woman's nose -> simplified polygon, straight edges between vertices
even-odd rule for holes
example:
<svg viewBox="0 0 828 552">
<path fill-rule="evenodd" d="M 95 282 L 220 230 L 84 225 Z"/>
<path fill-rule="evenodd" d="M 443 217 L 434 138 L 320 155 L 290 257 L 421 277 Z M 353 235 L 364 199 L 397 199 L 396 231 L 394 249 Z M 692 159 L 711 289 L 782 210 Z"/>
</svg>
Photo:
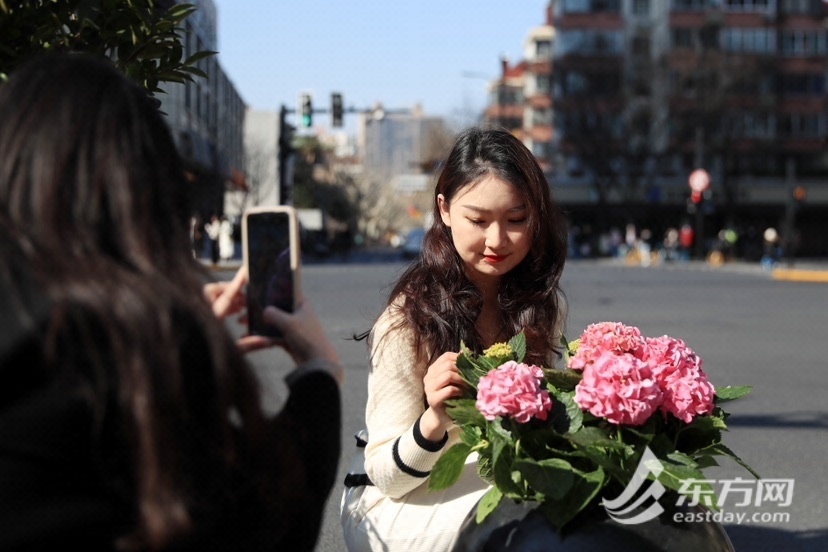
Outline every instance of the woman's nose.
<svg viewBox="0 0 828 552">
<path fill-rule="evenodd" d="M 504 226 L 496 223 L 489 225 L 486 235 L 486 245 L 491 248 L 495 249 L 504 245 L 507 240 L 506 230 Z"/>
</svg>

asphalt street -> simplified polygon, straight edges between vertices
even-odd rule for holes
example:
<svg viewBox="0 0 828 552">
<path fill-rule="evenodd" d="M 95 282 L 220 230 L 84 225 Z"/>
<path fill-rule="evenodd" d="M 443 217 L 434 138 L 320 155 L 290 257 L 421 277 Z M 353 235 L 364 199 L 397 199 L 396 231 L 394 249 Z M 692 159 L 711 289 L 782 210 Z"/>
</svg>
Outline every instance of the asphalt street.
<svg viewBox="0 0 828 552">
<path fill-rule="evenodd" d="M 828 510 L 825 499 L 828 483 L 823 471 L 828 453 L 828 422 L 826 342 L 828 338 L 828 287 L 823 283 L 779 279 L 757 266 L 736 264 L 715 268 L 696 263 L 639 267 L 612 261 L 569 261 L 565 270 L 564 287 L 569 306 L 567 333 L 573 339 L 591 322 L 616 321 L 639 326 L 644 334 L 654 336 L 666 334 L 682 339 L 702 357 L 706 372 L 714 385 L 752 385 L 752 394 L 727 406 L 731 416 L 725 443 L 767 480 L 781 480 L 793 485 L 789 504 L 761 487 L 745 470 L 727 458 L 704 474 L 722 485 L 752 489 L 750 504 L 743 504 L 746 494 L 731 494 L 722 511 L 743 514 L 742 520 L 724 523 L 736 551 L 828 551 Z M 367 330 L 382 308 L 390 285 L 406 265 L 395 255 L 360 256 L 347 261 L 304 265 L 301 284 L 342 356 L 347 378 L 343 390 L 343 448 L 340 482 L 347 471 L 353 450 L 353 434 L 363 426 L 363 410 L 366 396 L 367 356 L 366 345 L 352 336 Z M 282 351 L 256 352 L 251 358 L 266 385 L 268 406 L 277 411 L 286 392 L 280 381 L 290 363 Z M 344 552 L 339 526 L 338 512 L 341 486 L 331 494 L 317 552 Z M 757 506 L 755 497 L 765 495 Z M 219 271 L 219 278 L 231 273 Z M 242 330 L 231 323 L 232 331 Z"/>
</svg>

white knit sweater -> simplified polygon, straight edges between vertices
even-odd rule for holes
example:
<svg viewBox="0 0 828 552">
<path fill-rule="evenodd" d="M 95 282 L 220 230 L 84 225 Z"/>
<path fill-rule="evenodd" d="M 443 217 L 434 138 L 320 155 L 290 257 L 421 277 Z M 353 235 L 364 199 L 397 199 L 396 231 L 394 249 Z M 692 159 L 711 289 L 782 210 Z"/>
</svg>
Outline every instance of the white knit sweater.
<svg viewBox="0 0 828 552">
<path fill-rule="evenodd" d="M 366 408 L 366 422 L 368 433 L 368 444 L 365 450 L 365 470 L 371 481 L 383 494 L 392 498 L 400 498 L 426 482 L 432 468 L 442 453 L 459 441 L 460 428 L 455 426 L 448 432 L 447 441 L 436 443 L 425 440 L 419 432 L 419 419 L 426 408 L 423 379 L 428 367 L 429 351 L 415 351 L 411 329 L 393 329 L 389 328 L 401 315 L 393 313 L 393 307 L 389 307 L 378 320 L 373 329 L 371 339 L 371 369 L 368 379 L 368 398 Z"/>
</svg>

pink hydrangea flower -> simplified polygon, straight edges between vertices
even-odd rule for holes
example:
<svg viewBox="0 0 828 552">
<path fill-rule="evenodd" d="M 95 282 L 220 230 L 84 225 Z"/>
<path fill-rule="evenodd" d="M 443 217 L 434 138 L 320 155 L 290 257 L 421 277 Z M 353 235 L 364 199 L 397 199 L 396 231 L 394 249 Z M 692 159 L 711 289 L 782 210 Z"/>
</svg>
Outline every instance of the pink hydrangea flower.
<svg viewBox="0 0 828 552">
<path fill-rule="evenodd" d="M 486 419 L 492 421 L 498 416 L 508 416 L 520 423 L 526 423 L 533 417 L 543 420 L 547 420 L 547 414 L 552 405 L 548 390 L 541 389 L 542 370 L 537 366 L 509 361 L 481 378 L 478 384 L 476 407 Z"/>
<path fill-rule="evenodd" d="M 636 426 L 641 425 L 658 409 L 663 399 L 663 393 L 654 378 L 649 365 L 644 361 L 629 353 L 618 353 L 610 351 L 605 351 L 584 367 L 582 379 L 575 388 L 575 402 L 583 409 L 598 417 L 604 418 L 612 423 Z"/>
<path fill-rule="evenodd" d="M 637 327 L 631 326 L 616 322 L 602 322 L 589 325 L 580 337 L 580 342 L 577 353 L 570 358 L 569 367 L 574 370 L 582 370 L 606 352 L 621 353 L 629 353 L 639 356 L 644 349 L 646 344 L 645 340 Z"/>
<path fill-rule="evenodd" d="M 654 376 L 664 394 L 664 401 L 660 407 L 663 412 L 672 414 L 686 423 L 690 423 L 695 416 L 710 414 L 714 407 L 715 390 L 702 367 L 702 359 L 681 340 L 666 336 L 656 338 L 647 338 L 645 357 L 652 370 Z"/>
</svg>

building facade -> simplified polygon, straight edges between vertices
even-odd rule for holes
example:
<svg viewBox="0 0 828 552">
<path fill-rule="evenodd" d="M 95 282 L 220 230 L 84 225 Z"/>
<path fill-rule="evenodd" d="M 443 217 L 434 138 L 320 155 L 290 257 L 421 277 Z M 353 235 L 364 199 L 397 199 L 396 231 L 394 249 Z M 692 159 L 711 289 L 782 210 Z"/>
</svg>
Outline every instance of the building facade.
<svg viewBox="0 0 828 552">
<path fill-rule="evenodd" d="M 192 186 L 197 215 L 207 218 L 213 214 L 221 215 L 224 211 L 225 190 L 245 188 L 244 129 L 245 103 L 220 64 L 218 56 L 211 56 L 198 62 L 197 67 L 207 74 L 207 78 L 194 77 L 193 81 L 182 84 L 166 83 L 163 87 L 166 94 L 160 95 L 161 106 L 186 165 Z M 184 59 L 199 51 L 218 51 L 216 9 L 212 0 L 190 0 L 198 9 L 185 20 L 184 51 Z"/>
<path fill-rule="evenodd" d="M 727 227 L 739 231 L 746 256 L 761 250 L 761 235 L 768 226 L 778 229 L 788 249 L 796 247 L 801 255 L 828 255 L 828 233 L 823 222 L 828 214 L 828 97 L 825 82 L 828 71 L 828 35 L 825 3 L 820 0 L 553 0 L 549 5 L 546 34 L 537 32 L 536 52 L 546 51 L 545 36 L 551 40 L 551 61 L 533 64 L 531 56 L 513 67 L 504 66 L 504 75 L 492 86 L 515 104 L 499 101 L 487 109 L 487 120 L 517 121 L 514 115 L 523 108 L 523 124 L 514 128 L 545 165 L 556 196 L 570 214 L 572 224 L 594 227 L 623 227 L 630 223 L 650 229 L 657 239 L 665 230 L 689 222 L 696 225 L 706 248 L 714 247 L 719 231 Z M 709 173 L 710 188 L 701 195 L 692 195 L 687 178 L 698 167 Z M 543 89 L 542 73 L 550 72 L 548 104 L 539 102 Z M 543 124 L 546 104 L 551 108 L 552 125 L 548 133 Z M 551 141 L 547 159 L 543 144 L 547 136 Z"/>
<path fill-rule="evenodd" d="M 443 119 L 426 115 L 418 105 L 411 109 L 388 111 L 377 105 L 375 109 L 358 114 L 357 140 L 358 150 L 362 156 L 362 167 L 364 174 L 381 182 L 389 182 L 397 176 L 423 173 L 423 165 L 434 158 L 433 143 L 434 139 L 446 133 Z"/>
</svg>

